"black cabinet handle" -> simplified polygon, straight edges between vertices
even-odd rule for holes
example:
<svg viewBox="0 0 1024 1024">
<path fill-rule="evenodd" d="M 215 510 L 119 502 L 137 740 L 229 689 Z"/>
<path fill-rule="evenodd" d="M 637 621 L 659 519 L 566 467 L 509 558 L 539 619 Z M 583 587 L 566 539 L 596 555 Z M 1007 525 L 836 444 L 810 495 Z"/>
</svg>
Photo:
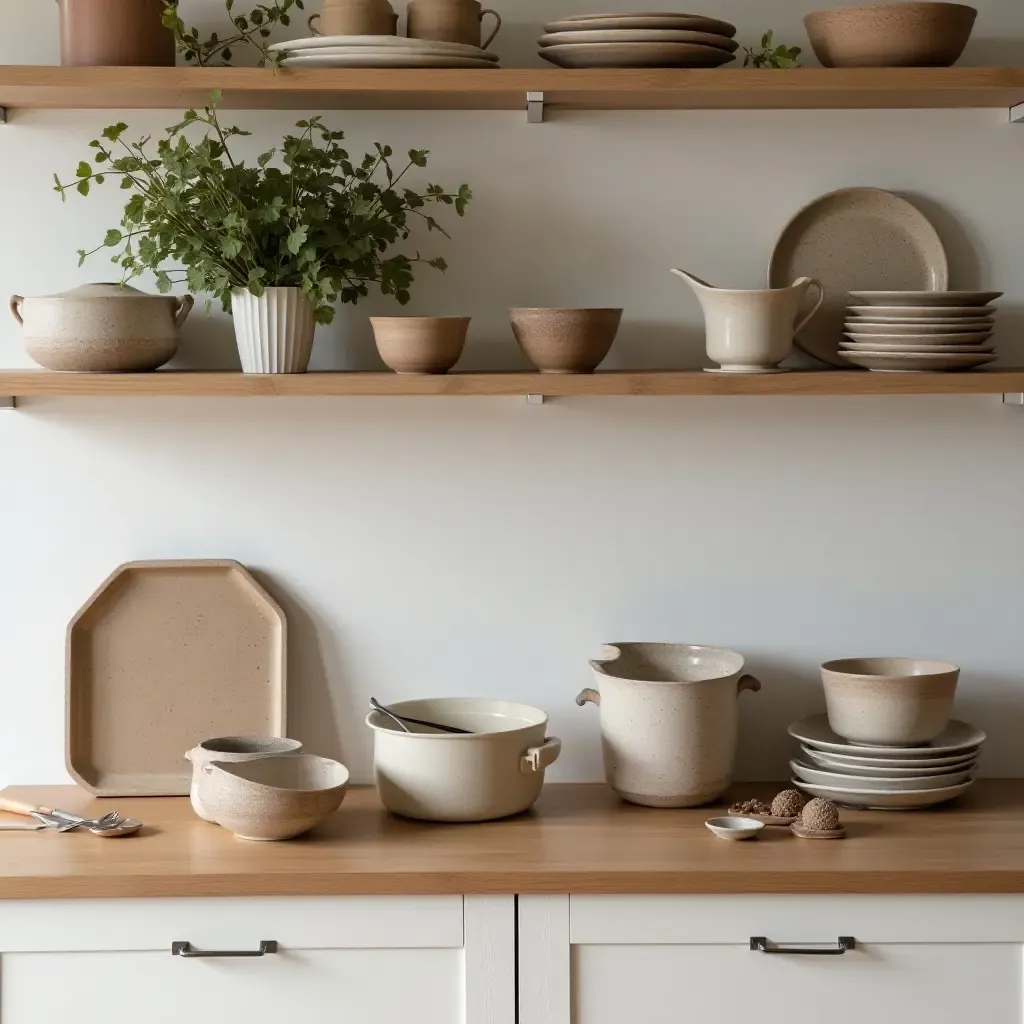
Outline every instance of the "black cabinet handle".
<svg viewBox="0 0 1024 1024">
<path fill-rule="evenodd" d="M 278 943 L 274 940 L 262 940 L 257 950 L 201 950 L 193 948 L 189 941 L 173 941 L 171 947 L 172 955 L 188 958 L 240 958 L 261 957 L 268 954 L 276 954 L 278 950 Z"/>
<path fill-rule="evenodd" d="M 751 937 L 749 948 L 753 951 L 769 954 L 800 955 L 842 955 L 848 951 L 856 948 L 856 941 L 854 937 L 846 936 L 839 936 L 836 947 L 794 946 L 787 946 L 775 944 L 770 945 L 766 937 Z"/>
</svg>

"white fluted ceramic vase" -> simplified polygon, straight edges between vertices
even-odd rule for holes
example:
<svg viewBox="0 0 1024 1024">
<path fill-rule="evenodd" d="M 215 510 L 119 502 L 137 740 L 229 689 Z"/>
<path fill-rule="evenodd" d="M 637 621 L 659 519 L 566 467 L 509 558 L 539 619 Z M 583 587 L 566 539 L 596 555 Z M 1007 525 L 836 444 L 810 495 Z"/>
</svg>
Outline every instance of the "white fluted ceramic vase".
<svg viewBox="0 0 1024 1024">
<path fill-rule="evenodd" d="M 237 344 L 243 373 L 304 373 L 307 369 L 312 349 L 315 325 L 312 302 L 296 287 L 269 287 L 259 296 L 239 290 L 232 293 L 232 310 Z"/>
</svg>

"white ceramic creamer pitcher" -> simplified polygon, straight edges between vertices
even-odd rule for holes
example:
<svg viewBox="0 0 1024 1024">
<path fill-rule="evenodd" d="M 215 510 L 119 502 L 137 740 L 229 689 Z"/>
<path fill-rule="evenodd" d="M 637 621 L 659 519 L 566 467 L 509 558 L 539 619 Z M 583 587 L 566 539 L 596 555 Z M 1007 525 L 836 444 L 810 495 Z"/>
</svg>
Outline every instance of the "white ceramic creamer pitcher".
<svg viewBox="0 0 1024 1024">
<path fill-rule="evenodd" d="M 750 290 L 717 289 L 685 271 L 673 268 L 671 272 L 685 280 L 696 294 L 704 313 L 706 329 L 706 347 L 709 358 L 720 365 L 720 372 L 747 373 L 780 372 L 779 364 L 790 354 L 795 334 L 814 316 L 824 299 L 824 289 L 818 280 L 802 277 L 787 288 Z M 817 302 L 805 316 L 800 317 L 801 306 L 811 286 L 818 290 Z"/>
<path fill-rule="evenodd" d="M 609 786 L 629 802 L 656 807 L 690 807 L 710 802 L 722 794 L 732 782 L 738 730 L 737 695 L 744 690 L 759 691 L 761 683 L 752 676 L 741 674 L 745 659 L 736 652 L 712 647 L 658 643 L 626 643 L 603 646 L 601 658 L 590 662 L 601 690 L 585 689 L 575 698 L 578 706 L 591 702 L 599 705 L 605 773 Z"/>
</svg>

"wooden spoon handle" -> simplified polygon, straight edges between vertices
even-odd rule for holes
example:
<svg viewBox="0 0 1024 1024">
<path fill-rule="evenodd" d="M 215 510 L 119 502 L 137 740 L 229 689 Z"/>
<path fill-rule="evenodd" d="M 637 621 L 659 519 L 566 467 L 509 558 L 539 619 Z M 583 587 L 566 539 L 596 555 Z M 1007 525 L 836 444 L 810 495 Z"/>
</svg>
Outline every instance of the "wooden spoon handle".
<svg viewBox="0 0 1024 1024">
<path fill-rule="evenodd" d="M 0 810 L 7 811 L 12 813 L 30 816 L 35 812 L 47 814 L 52 813 L 52 809 L 33 805 L 8 798 L 0 796 Z"/>
</svg>

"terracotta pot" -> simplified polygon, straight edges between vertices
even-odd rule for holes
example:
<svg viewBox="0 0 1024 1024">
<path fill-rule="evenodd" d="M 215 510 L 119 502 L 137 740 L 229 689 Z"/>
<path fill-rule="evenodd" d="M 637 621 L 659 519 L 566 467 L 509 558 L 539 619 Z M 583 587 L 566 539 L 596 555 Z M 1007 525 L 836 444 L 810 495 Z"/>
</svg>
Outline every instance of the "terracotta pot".
<svg viewBox="0 0 1024 1024">
<path fill-rule="evenodd" d="M 99 372 L 136 372 L 156 369 L 174 356 L 179 342 L 179 330 L 193 305 L 192 295 L 176 297 L 146 294 L 131 287 L 110 283 L 84 285 L 57 295 L 42 297 L 13 296 L 10 301 L 11 312 L 22 326 L 26 350 L 31 358 L 44 368 L 57 371 Z"/>
<path fill-rule="evenodd" d="M 322 12 L 311 14 L 307 20 L 308 27 L 313 34 L 331 36 L 362 35 L 396 35 L 398 17 L 388 0 L 325 0 Z"/>
<path fill-rule="evenodd" d="M 576 697 L 577 704 L 594 703 L 600 706 L 601 734 L 606 777 L 611 788 L 629 802 L 656 807 L 688 807 L 708 803 L 722 794 L 732 782 L 738 730 L 737 695 L 744 690 L 760 690 L 759 680 L 742 673 L 745 658 L 734 652 L 713 647 L 651 643 L 605 645 L 601 659 L 590 662 L 601 690 L 585 689 Z"/>
<path fill-rule="evenodd" d="M 456 364 L 464 349 L 470 317 L 370 317 L 377 347 L 382 359 L 388 367 L 400 374 L 444 374 Z"/>
<path fill-rule="evenodd" d="M 814 12 L 805 16 L 804 23 L 814 52 L 824 67 L 844 67 L 951 66 L 958 60 L 967 45 L 977 14 L 973 7 L 952 3 L 928 2 L 904 2 L 899 3 L 841 7 Z"/>
<path fill-rule="evenodd" d="M 486 9 L 476 0 L 410 0 L 407 9 L 407 37 L 420 39 L 461 43 L 486 49 L 497 35 L 502 25 L 500 15 L 494 10 Z M 482 21 L 485 15 L 491 15 L 495 20 L 494 28 L 482 43 Z"/>
<path fill-rule="evenodd" d="M 592 373 L 609 352 L 621 320 L 623 309 L 541 308 L 518 308 L 509 310 L 513 332 L 525 354 L 541 373 Z"/>
<path fill-rule="evenodd" d="M 61 62 L 63 66 L 175 66 L 175 42 L 172 32 L 161 24 L 165 0 L 57 0 L 59 11 Z"/>
</svg>

